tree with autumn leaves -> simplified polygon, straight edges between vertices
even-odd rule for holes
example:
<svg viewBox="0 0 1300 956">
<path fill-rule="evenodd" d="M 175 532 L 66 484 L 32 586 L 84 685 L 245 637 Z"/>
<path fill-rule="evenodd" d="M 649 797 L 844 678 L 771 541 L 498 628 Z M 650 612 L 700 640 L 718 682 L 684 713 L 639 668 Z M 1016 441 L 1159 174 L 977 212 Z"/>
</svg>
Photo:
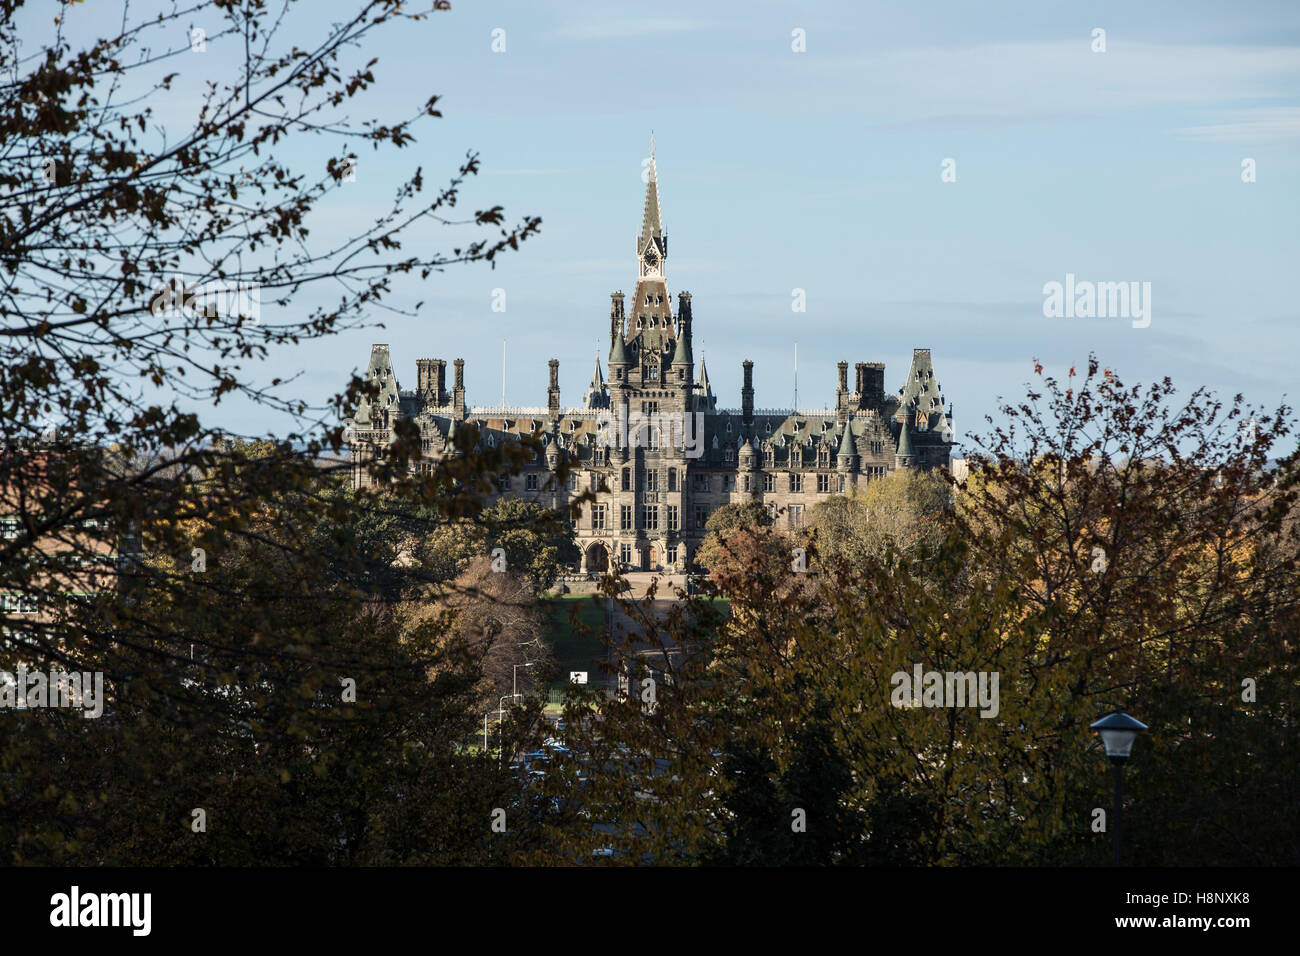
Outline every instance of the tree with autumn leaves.
<svg viewBox="0 0 1300 956">
<path fill-rule="evenodd" d="M 492 476 L 517 467 L 535 448 L 479 449 L 467 428 L 461 456 L 429 474 L 410 470 L 421 446 L 412 426 L 401 422 L 379 475 L 384 494 L 355 497 L 343 486 L 344 417 L 376 387 L 353 375 L 330 400 L 312 405 L 287 373 L 264 374 L 259 363 L 282 350 L 371 322 L 378 309 L 410 314 L 401 297 L 448 267 L 490 266 L 539 231 L 536 216 L 509 223 L 501 206 L 473 198 L 481 161 L 473 151 L 430 193 L 427 171 L 415 163 L 393 181 L 392 201 L 332 243 L 320 224 L 345 192 L 361 146 L 399 156 L 441 113 L 430 91 L 384 101 L 385 118 L 355 119 L 355 107 L 385 76 L 377 56 L 386 30 L 439 29 L 446 9 L 413 11 L 389 0 L 364 0 L 328 24 L 313 19 L 307 4 L 202 2 L 142 16 L 127 3 L 106 19 L 102 5 L 64 5 L 50 15 L 13 0 L 0 18 L 0 65 L 9 79 L 0 91 L 0 261 L 7 297 L 0 333 L 0 490 L 6 532 L 0 539 L 0 669 L 101 671 L 108 699 L 101 721 L 44 709 L 7 714 L 0 731 L 0 839 L 14 863 L 470 862 L 501 859 L 460 816 L 482 819 L 513 790 L 493 762 L 462 749 L 477 723 L 482 666 L 469 639 L 451 641 L 432 623 L 403 628 L 392 609 L 419 584 L 441 581 L 461 556 L 442 548 L 441 563 L 404 559 L 396 549 L 414 523 L 445 528 L 481 511 Z M 227 440 L 213 416 L 218 405 L 237 397 L 283 424 L 257 444 Z M 209 286 L 250 291 L 217 309 L 196 306 L 195 293 Z M 422 823 L 423 841 L 409 840 L 410 824 Z M 77 42 L 103 23 L 105 35 Z"/>
<path fill-rule="evenodd" d="M 1269 458 L 1294 427 L 1284 406 L 1269 416 L 1199 390 L 1181 397 L 1169 382 L 1127 387 L 1095 361 L 1062 384 L 1046 376 L 977 438 L 970 474 L 926 535 L 883 538 L 881 549 L 810 546 L 804 573 L 775 547 L 733 547 L 713 577 L 731 616 L 708 627 L 708 596 L 690 599 L 677 642 L 691 646 L 650 714 L 633 699 L 591 723 L 605 751 L 635 753 L 608 787 L 593 773 L 590 800 L 622 809 L 643 825 L 623 832 L 622 860 L 669 852 L 661 859 L 749 863 L 1063 864 L 1105 862 L 1110 838 L 1094 829 L 1094 808 L 1109 808 L 1109 773 L 1088 723 L 1120 706 L 1152 726 L 1130 763 L 1127 847 L 1132 861 L 1151 865 L 1296 862 L 1296 631 L 1298 604 L 1295 453 L 1275 465 Z M 998 675 L 995 706 L 917 706 L 890 693 L 918 664 L 926 671 Z M 767 529 L 743 531 L 757 542 Z"/>
</svg>

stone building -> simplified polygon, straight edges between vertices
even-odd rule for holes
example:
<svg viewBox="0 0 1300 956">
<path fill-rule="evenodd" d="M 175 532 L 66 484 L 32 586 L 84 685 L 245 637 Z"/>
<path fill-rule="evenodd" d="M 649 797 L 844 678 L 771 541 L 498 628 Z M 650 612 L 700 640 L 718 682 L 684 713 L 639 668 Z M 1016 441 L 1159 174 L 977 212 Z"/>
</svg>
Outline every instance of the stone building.
<svg viewBox="0 0 1300 956">
<path fill-rule="evenodd" d="M 557 360 L 550 359 L 546 407 L 469 407 L 466 401 L 463 359 L 456 359 L 450 387 L 443 359 L 416 359 L 416 388 L 400 389 L 387 345 L 373 345 L 367 375 L 381 387 L 375 402 L 363 402 L 352 419 L 350 447 L 354 487 L 369 484 L 367 462 L 382 454 L 396 420 L 413 419 L 419 426 L 428 463 L 449 452 L 456 429 L 469 420 L 477 425 L 480 441 L 490 446 L 532 434 L 543 435 L 544 451 L 520 474 L 499 477 L 499 493 L 518 495 L 558 509 L 586 490 L 597 491 L 597 502 L 585 506 L 575 530 L 583 571 L 602 571 L 614 561 L 629 569 L 685 567 L 703 537 L 708 516 L 727 503 L 754 501 L 764 504 L 782 526 L 801 526 L 815 502 L 853 490 L 898 468 L 948 468 L 953 441 L 952 408 L 946 409 L 928 349 L 915 349 L 906 380 L 896 394 L 886 394 L 884 363 L 858 361 L 850 389 L 847 361 L 839 361 L 835 408 L 814 410 L 757 408 L 751 361 L 744 361 L 740 408 L 719 408 L 703 362 L 696 366 L 692 350 L 692 296 L 681 291 L 674 311 L 664 271 L 670 248 L 661 222 L 657 175 L 652 154 L 641 228 L 636 240 L 638 275 L 631 299 L 620 290 L 610 296 L 608 378 L 597 360 L 580 408 L 561 408 Z M 572 468 L 561 488 L 553 476 L 562 459 Z"/>
</svg>

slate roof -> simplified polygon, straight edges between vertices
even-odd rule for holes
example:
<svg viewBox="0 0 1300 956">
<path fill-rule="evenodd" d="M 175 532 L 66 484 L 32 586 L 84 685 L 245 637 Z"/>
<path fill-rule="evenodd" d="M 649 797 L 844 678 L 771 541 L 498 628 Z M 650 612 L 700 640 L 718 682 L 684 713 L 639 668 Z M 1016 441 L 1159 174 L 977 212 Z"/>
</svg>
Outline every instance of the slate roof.
<svg viewBox="0 0 1300 956">
<path fill-rule="evenodd" d="M 374 415 L 373 412 L 387 410 L 395 415 L 402 410 L 401 391 L 392 364 L 388 344 L 373 344 L 366 376 L 367 382 L 380 382 L 380 390 L 373 402 L 363 398 L 360 402 L 353 421 L 359 427 L 380 426 L 383 422 L 382 414 Z"/>
</svg>

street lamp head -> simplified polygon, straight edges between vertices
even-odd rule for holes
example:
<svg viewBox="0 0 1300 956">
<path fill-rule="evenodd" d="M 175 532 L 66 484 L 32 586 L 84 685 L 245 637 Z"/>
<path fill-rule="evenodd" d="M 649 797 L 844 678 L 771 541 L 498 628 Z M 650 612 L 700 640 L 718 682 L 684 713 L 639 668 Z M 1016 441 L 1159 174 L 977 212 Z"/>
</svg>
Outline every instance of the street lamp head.
<svg viewBox="0 0 1300 956">
<path fill-rule="evenodd" d="M 1130 755 L 1132 746 L 1138 734 L 1148 730 L 1148 726 L 1117 709 L 1091 724 L 1090 729 L 1096 730 L 1101 737 L 1106 754 L 1111 760 L 1116 762 L 1126 760 Z"/>
</svg>

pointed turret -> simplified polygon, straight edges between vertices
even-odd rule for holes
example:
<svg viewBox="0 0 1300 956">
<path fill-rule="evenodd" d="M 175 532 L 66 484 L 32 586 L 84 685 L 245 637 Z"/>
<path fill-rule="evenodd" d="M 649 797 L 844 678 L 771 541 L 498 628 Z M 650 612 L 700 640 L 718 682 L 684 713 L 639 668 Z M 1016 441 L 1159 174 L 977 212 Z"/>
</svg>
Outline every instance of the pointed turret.
<svg viewBox="0 0 1300 956">
<path fill-rule="evenodd" d="M 677 340 L 671 365 L 682 367 L 682 383 L 690 383 L 689 367 L 693 365 L 693 358 L 691 346 L 691 294 L 684 291 L 679 294 L 679 307 L 678 311 L 679 325 Z"/>
<path fill-rule="evenodd" d="M 624 340 L 624 294 L 620 291 L 611 294 L 611 312 L 610 316 L 611 328 L 611 347 L 608 362 L 613 380 L 621 380 L 623 376 L 616 373 L 615 366 L 625 366 L 629 365 Z"/>
<path fill-rule="evenodd" d="M 583 398 L 584 407 L 588 409 L 604 409 L 609 407 L 609 398 L 598 357 L 597 356 L 588 389 Z"/>
<path fill-rule="evenodd" d="M 910 465 L 913 453 L 910 435 L 911 428 L 909 423 L 905 418 L 902 424 L 896 455 L 896 467 L 906 467 Z"/>
<path fill-rule="evenodd" d="M 738 456 L 740 467 L 747 470 L 752 470 L 757 468 L 756 454 L 754 447 L 748 438 L 746 438 L 739 449 Z"/>
<path fill-rule="evenodd" d="M 837 455 L 838 470 L 842 472 L 850 472 L 854 470 L 855 462 L 857 455 L 852 435 L 851 421 L 845 421 L 843 432 Z"/>
<path fill-rule="evenodd" d="M 444 443 L 446 454 L 454 456 L 459 453 L 455 443 L 456 429 L 456 418 L 450 418 Z"/>
</svg>

